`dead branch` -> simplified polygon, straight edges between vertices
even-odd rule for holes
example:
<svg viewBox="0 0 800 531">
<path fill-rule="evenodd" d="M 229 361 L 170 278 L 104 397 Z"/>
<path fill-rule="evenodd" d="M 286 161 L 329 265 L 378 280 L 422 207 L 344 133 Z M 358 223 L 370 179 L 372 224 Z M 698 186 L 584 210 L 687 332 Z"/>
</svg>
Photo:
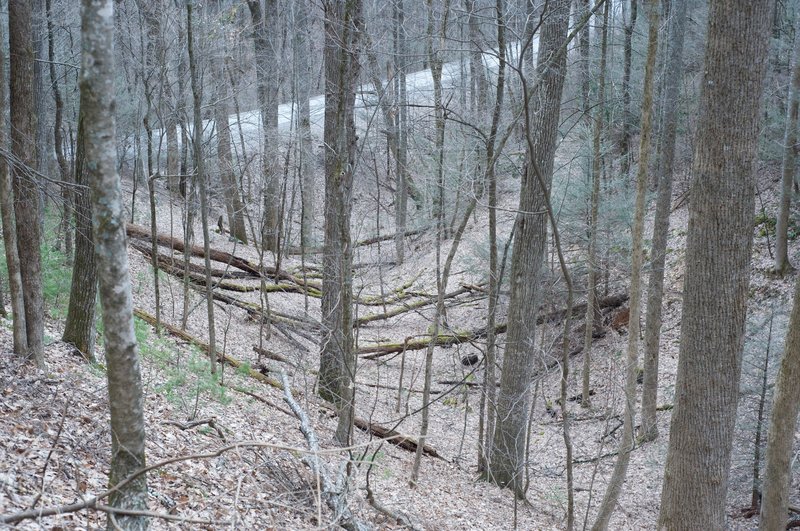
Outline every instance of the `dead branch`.
<svg viewBox="0 0 800 531">
<path fill-rule="evenodd" d="M 281 372 L 281 381 L 284 391 L 284 399 L 300 422 L 300 429 L 308 444 L 311 453 L 304 455 L 303 460 L 320 480 L 322 487 L 322 495 L 330 509 L 334 512 L 337 521 L 340 517 L 342 527 L 349 530 L 359 531 L 369 529 L 366 525 L 355 518 L 348 506 L 346 496 L 346 488 L 336 488 L 347 484 L 346 470 L 340 470 L 339 477 L 334 484 L 327 469 L 319 457 L 319 442 L 306 413 L 294 399 L 286 374 Z"/>
<path fill-rule="evenodd" d="M 161 422 L 164 425 L 169 425 L 177 427 L 181 430 L 185 431 L 201 425 L 207 425 L 216 431 L 221 440 L 226 441 L 224 434 L 217 424 L 215 417 L 182 423 L 178 421 L 169 420 Z"/>
</svg>

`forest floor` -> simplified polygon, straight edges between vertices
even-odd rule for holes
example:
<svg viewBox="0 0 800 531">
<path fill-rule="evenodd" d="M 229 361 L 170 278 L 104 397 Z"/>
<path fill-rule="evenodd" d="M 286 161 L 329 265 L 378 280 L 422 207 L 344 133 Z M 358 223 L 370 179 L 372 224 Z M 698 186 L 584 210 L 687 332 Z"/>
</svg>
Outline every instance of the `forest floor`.
<svg viewBox="0 0 800 531">
<path fill-rule="evenodd" d="M 269 308 L 288 317 L 267 336 L 243 303 L 259 304 L 259 293 L 217 290 L 240 303 L 215 303 L 217 348 L 244 364 L 238 369 L 226 365 L 217 379 L 210 377 L 206 354 L 166 332 L 160 338 L 142 318 L 136 321 L 145 390 L 147 457 L 150 464 L 179 456 L 198 455 L 149 473 L 150 510 L 171 516 L 175 520 L 153 519 L 153 528 L 216 529 L 328 529 L 335 517 L 320 498 L 319 481 L 302 461 L 308 446 L 281 390 L 253 377 L 252 372 L 276 379 L 285 370 L 297 401 L 309 415 L 323 449 L 321 456 L 333 478 L 348 457 L 353 460 L 347 500 L 357 518 L 378 529 L 404 527 L 370 506 L 366 485 L 379 503 L 422 529 L 561 529 L 566 508 L 565 454 L 558 398 L 561 373 L 552 367 L 537 382 L 533 409 L 527 500 L 516 502 L 510 492 L 479 480 L 476 473 L 478 418 L 483 367 L 464 366 L 461 359 L 482 352 L 482 338 L 435 349 L 430 431 L 427 442 L 440 457 L 423 456 L 418 486 L 408 487 L 414 454 L 356 429 L 351 450 L 343 451 L 332 442 L 337 420 L 315 395 L 315 370 L 318 365 L 318 332 L 298 321 L 320 321 L 319 299 L 299 293 L 269 293 Z M 107 481 L 110 439 L 103 364 L 88 365 L 61 341 L 66 290 L 56 282 L 48 299 L 46 373 L 39 372 L 12 355 L 9 321 L 0 330 L 0 514 L 73 503 L 103 491 Z M 766 224 L 756 225 L 748 332 L 739 420 L 730 482 L 729 513 L 733 529 L 757 528 L 757 518 L 743 519 L 741 509 L 749 505 L 753 465 L 754 413 L 765 349 L 764 322 L 774 313 L 770 375 L 777 367 L 794 278 L 776 279 L 769 275 L 771 236 Z M 569 402 L 575 462 L 576 521 L 592 523 L 612 468 L 621 430 L 623 368 L 627 331 L 608 328 L 592 347 L 592 409 Z M 610 525 L 612 529 L 653 529 L 657 517 L 678 354 L 687 211 L 685 205 L 673 211 L 661 344 L 659 438 L 634 450 L 621 500 Z M 359 356 L 357 417 L 418 438 L 425 349 L 371 358 Z M 359 317 L 384 311 L 384 306 L 366 304 L 381 296 L 410 297 L 385 306 L 390 310 L 408 302 L 429 300 L 435 292 L 435 238 L 430 232 L 407 238 L 408 256 L 403 266 L 380 265 L 393 257 L 392 241 L 356 247 L 354 292 L 362 302 L 355 307 Z M 448 291 L 484 283 L 487 255 L 485 210 L 470 220 L 449 280 Z M 379 343 L 399 343 L 429 334 L 433 304 L 360 327 L 356 344 L 362 348 Z M 484 326 L 487 300 L 481 289 L 469 289 L 451 299 L 446 318 L 453 334 Z M 135 308 L 155 314 L 152 270 L 145 254 L 129 247 Z M 22 523 L 17 529 L 96 529 L 104 526 L 105 515 L 91 509 Z M 160 279 L 162 321 L 180 327 L 183 304 L 183 281 L 162 271 Z M 187 333 L 207 342 L 207 318 L 204 294 L 191 290 Z M 181 238 L 180 205 L 162 192 L 158 231 Z M 365 197 L 356 200 L 354 242 L 373 236 L 376 222 Z M 256 248 L 231 242 L 225 234 L 213 233 L 211 246 L 258 264 Z M 537 327 L 541 359 L 554 355 L 562 322 Z M 777 185 L 766 171 L 758 186 L 767 219 L 776 216 Z M 564 308 L 560 275 L 555 275 L 543 298 L 543 312 Z M 501 233 L 507 234 L 513 220 L 514 184 L 502 190 Z M 609 294 L 627 292 L 626 259 L 617 256 L 620 265 L 610 271 Z M 296 255 L 283 258 L 280 269 L 320 282 Z M 581 355 L 573 358 L 569 396 L 579 393 Z M 147 225 L 147 202 L 137 199 L 135 221 Z M 253 347 L 261 344 L 284 360 L 259 358 Z M 255 290 L 260 284 L 256 278 L 230 279 Z M 243 443 L 215 457 L 199 457 L 235 443 Z M 508 296 L 501 296 L 499 322 L 504 322 Z M 797 239 L 789 247 L 796 262 L 800 249 Z M 305 265 L 319 265 L 319 256 L 310 256 Z M 404 392 L 397 393 L 402 364 Z M 205 421 L 189 428 L 187 421 Z"/>
</svg>

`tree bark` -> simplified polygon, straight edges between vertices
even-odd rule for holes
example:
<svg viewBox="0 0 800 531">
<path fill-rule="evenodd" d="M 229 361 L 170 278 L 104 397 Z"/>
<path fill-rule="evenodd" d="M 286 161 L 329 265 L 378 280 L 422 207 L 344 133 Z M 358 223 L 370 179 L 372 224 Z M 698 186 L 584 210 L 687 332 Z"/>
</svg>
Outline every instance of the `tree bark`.
<svg viewBox="0 0 800 531">
<path fill-rule="evenodd" d="M 644 356 L 644 377 L 642 395 L 642 405 L 641 438 L 645 441 L 654 440 L 658 435 L 656 414 L 657 402 L 660 338 L 662 322 L 662 306 L 670 210 L 671 203 L 680 88 L 683 71 L 683 49 L 686 20 L 686 0 L 672 0 L 671 15 L 669 22 L 669 37 L 666 43 L 668 60 L 664 91 L 664 100 L 663 133 L 658 174 L 658 191 L 653 225 L 651 273 L 649 278 L 646 314 Z"/>
<path fill-rule="evenodd" d="M 217 136 L 217 154 L 218 166 L 225 203 L 230 235 L 247 245 L 247 236 L 244 215 L 244 208 L 234 170 L 231 146 L 231 135 L 229 121 L 230 108 L 229 103 L 230 93 L 226 79 L 224 65 L 226 52 L 222 43 L 223 50 L 218 51 L 221 56 L 215 59 L 215 77 L 216 95 L 214 107 Z"/>
<path fill-rule="evenodd" d="M 208 217 L 208 203 L 207 180 L 202 146 L 203 141 L 201 107 L 202 103 L 202 96 L 196 56 L 195 43 L 193 35 L 193 10 L 191 4 L 187 4 L 187 34 L 189 65 L 193 103 L 193 134 L 195 171 L 200 198 L 201 220 L 203 235 L 205 278 L 207 286 L 212 286 L 212 280 L 210 258 L 210 239 Z M 206 295 L 208 326 L 210 368 L 212 374 L 216 374 L 217 357 L 215 353 L 216 344 L 213 296 L 212 289 L 207 289 Z"/>
<path fill-rule="evenodd" d="M 76 250 L 72 276 L 68 309 L 62 341 L 73 345 L 88 361 L 95 361 L 94 350 L 96 333 L 95 324 L 95 315 L 97 292 L 97 267 L 94 247 L 92 221 L 92 209 L 89 185 L 88 170 L 85 166 L 85 152 L 86 120 L 82 111 L 79 116 L 75 160 L 75 182 L 79 187 L 74 195 L 75 201 L 75 240 Z"/>
<path fill-rule="evenodd" d="M 11 151 L 14 157 L 12 172 L 14 185 L 17 244 L 21 269 L 27 340 L 27 353 L 41 369 L 45 367 L 43 347 L 44 313 L 40 247 L 41 238 L 40 223 L 41 215 L 38 178 L 29 170 L 37 168 L 36 141 L 36 125 L 37 121 L 34 85 L 34 45 L 31 4 L 28 0 L 10 0 L 8 4 L 10 36 L 10 91 Z"/>
<path fill-rule="evenodd" d="M 24 296 L 17 242 L 17 234 L 14 210 L 14 189 L 7 159 L 3 158 L 0 162 L 0 214 L 2 221 L 3 240 L 9 281 L 9 291 L 12 313 L 12 332 L 14 352 L 20 356 L 27 356 L 27 341 Z M 9 137 L 7 128 L 8 90 L 8 83 L 5 72 L 5 61 L 0 58 L 0 145 L 7 146 Z M 3 59 L 6 55 L 8 41 L 5 37 L 5 31 L 0 28 L 0 49 Z"/>
<path fill-rule="evenodd" d="M 766 531 L 784 529 L 787 521 L 792 465 L 791 467 L 793 446 L 800 407 L 800 345 L 800 280 L 796 281 L 792 312 L 787 330 L 784 353 L 776 380 L 772 418 L 770 424 L 766 454 L 765 474 L 762 495 L 760 529 Z"/>
<path fill-rule="evenodd" d="M 722 529 L 726 527 L 726 502 L 730 461 L 739 390 L 753 231 L 755 170 L 759 132 L 760 104 L 767 58 L 772 1 L 754 2 L 747 0 L 712 0 L 709 5 L 708 39 L 696 137 L 686 253 L 686 265 L 680 351 L 673 410 L 658 529 Z"/>
<path fill-rule="evenodd" d="M 569 18 L 569 0 L 555 0 L 548 2 L 540 36 L 537 63 L 537 83 L 534 93 L 525 95 L 529 111 L 526 125 L 533 133 L 526 155 L 526 166 L 521 185 L 519 211 L 517 215 L 511 275 L 511 299 L 509 306 L 507 343 L 498 396 L 494 442 L 488 465 L 489 478 L 498 485 L 510 487 L 518 497 L 523 497 L 524 471 L 526 463 L 525 443 L 533 381 L 541 360 L 534 358 L 535 323 L 540 293 L 540 285 L 546 244 L 547 220 L 545 209 L 545 194 L 549 194 L 549 189 L 543 189 L 536 176 L 535 168 L 541 172 L 545 186 L 549 187 L 552 177 L 564 75 L 566 67 L 566 52 L 561 48 L 566 38 Z"/>
<path fill-rule="evenodd" d="M 93 196 L 93 224 L 103 318 L 111 425 L 112 449 L 109 483 L 111 488 L 145 465 L 145 435 L 141 373 L 134 331 L 131 287 L 127 255 L 124 218 L 124 206 L 119 176 L 116 172 L 114 101 L 114 6 L 112 0 L 84 0 L 82 19 L 81 107 L 85 122 L 86 169 Z M 147 509 L 147 485 L 144 473 L 111 495 L 108 504 L 117 508 L 140 510 Z M 148 527 L 147 517 L 118 515 L 109 518 L 108 529 L 142 530 Z"/>
<path fill-rule="evenodd" d="M 775 272 L 782 276 L 792 269 L 788 256 L 788 236 L 789 214 L 792 196 L 792 186 L 794 182 L 796 160 L 798 149 L 797 127 L 800 114 L 800 32 L 800 16 L 796 15 L 795 28 L 795 40 L 792 55 L 792 77 L 789 89 L 785 133 L 783 147 L 783 156 L 780 204 L 776 224 Z"/>
<path fill-rule="evenodd" d="M 325 14 L 325 37 L 324 58 L 325 80 L 325 118 L 324 135 L 325 157 L 325 237 L 323 259 L 323 294 L 321 303 L 323 328 L 322 352 L 320 356 L 319 387 L 320 396 L 334 404 L 340 416 L 335 437 L 340 444 L 349 445 L 354 414 L 355 382 L 355 355 L 353 351 L 352 302 L 352 252 L 350 224 L 357 137 L 354 120 L 355 93 L 359 75 L 359 40 L 363 25 L 361 0 L 327 0 L 323 3 Z"/>
<path fill-rule="evenodd" d="M 266 8 L 262 9 L 261 0 L 247 0 L 254 28 L 253 35 L 256 65 L 257 93 L 260 110 L 261 124 L 263 138 L 262 167 L 264 182 L 263 198 L 264 206 L 262 229 L 262 245 L 266 250 L 277 251 L 280 228 L 280 189 L 279 176 L 275 166 L 278 119 L 278 68 L 276 51 L 278 39 L 275 34 L 273 20 L 277 15 L 276 0 L 266 0 Z"/>
<path fill-rule="evenodd" d="M 632 117 L 630 108 L 631 102 L 631 85 L 630 81 L 631 75 L 633 50 L 632 49 L 632 40 L 638 13 L 638 0 L 630 0 L 630 17 L 624 29 L 624 42 L 623 73 L 622 88 L 623 116 L 622 133 L 620 143 L 621 169 L 624 176 L 630 172 L 631 157 Z"/>
<path fill-rule="evenodd" d="M 315 193 L 314 152 L 310 121 L 310 105 L 312 72 L 311 68 L 312 38 L 311 30 L 312 20 L 309 10 L 309 0 L 297 0 L 296 25 L 293 42 L 297 80 L 298 124 L 298 136 L 300 147 L 301 196 L 302 207 L 301 220 L 301 245 L 304 249 L 313 244 L 313 225 L 315 205 Z"/>
</svg>

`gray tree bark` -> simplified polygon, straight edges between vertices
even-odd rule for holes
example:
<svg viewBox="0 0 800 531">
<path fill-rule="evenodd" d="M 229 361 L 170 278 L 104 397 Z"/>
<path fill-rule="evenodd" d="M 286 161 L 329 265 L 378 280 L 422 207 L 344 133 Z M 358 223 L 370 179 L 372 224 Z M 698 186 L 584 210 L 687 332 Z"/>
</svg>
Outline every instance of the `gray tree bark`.
<svg viewBox="0 0 800 531">
<path fill-rule="evenodd" d="M 14 157 L 12 172 L 14 187 L 17 241 L 24 301 L 28 354 L 40 368 L 44 368 L 45 364 L 43 348 L 44 312 L 40 246 L 41 239 L 40 222 L 41 213 L 38 178 L 29 170 L 37 168 L 36 143 L 36 125 L 37 121 L 34 85 L 34 46 L 31 3 L 27 0 L 10 0 L 8 4 L 10 36 L 10 91 L 11 151 Z"/>
<path fill-rule="evenodd" d="M 792 196 L 798 146 L 798 119 L 800 115 L 800 32 L 800 15 L 796 15 L 795 28 L 795 40 L 792 55 L 792 77 L 789 90 L 783 152 L 781 190 L 781 197 L 776 224 L 775 272 L 782 276 L 792 269 L 788 256 L 788 235 L 789 213 Z"/>
<path fill-rule="evenodd" d="M 753 230 L 755 171 L 760 123 L 760 104 L 767 61 L 771 0 L 752 2 L 748 0 L 710 0 L 708 32 L 690 195 L 683 311 L 678 369 L 658 527 L 662 529 L 724 529 L 726 525 L 726 502 L 730 461 L 739 390 Z"/>
<path fill-rule="evenodd" d="M 302 203 L 301 224 L 301 245 L 306 248 L 313 243 L 313 224 L 315 204 L 314 151 L 310 123 L 310 106 L 309 101 L 311 94 L 311 57 L 312 51 L 311 28 L 312 19 L 309 10 L 308 0 L 297 0 L 296 5 L 296 24 L 293 42 L 295 62 L 298 111 L 298 136 L 300 144 L 301 199 Z"/>
<path fill-rule="evenodd" d="M 262 9 L 261 0 L 247 0 L 253 25 L 253 35 L 256 64 L 257 92 L 261 118 L 261 124 L 264 146 L 262 154 L 262 169 L 264 180 L 263 202 L 264 206 L 262 229 L 262 245 L 266 250 L 277 251 L 280 228 L 280 187 L 279 176 L 275 165 L 278 119 L 278 67 L 276 54 L 278 39 L 273 20 L 277 15 L 276 0 L 266 0 L 266 6 Z"/>
<path fill-rule="evenodd" d="M 669 218 L 670 214 L 680 86 L 683 73 L 683 48 L 686 18 L 686 0 L 672 0 L 671 13 L 669 21 L 669 37 L 667 41 L 667 71 L 664 83 L 663 102 L 664 111 L 660 163 L 657 167 L 658 177 L 658 191 L 653 226 L 651 271 L 648 284 L 644 348 L 644 378 L 642 394 L 642 405 L 641 438 L 645 441 L 654 440 L 658 435 L 656 418 L 659 360 L 660 336 L 662 321 L 662 306 L 667 244 L 670 222 Z"/>
<path fill-rule="evenodd" d="M 319 375 L 319 392 L 321 397 L 335 405 L 339 414 L 336 438 L 341 445 L 349 444 L 354 413 L 356 359 L 353 348 L 352 305 L 352 250 L 350 224 L 357 137 L 354 120 L 355 93 L 359 76 L 359 40 L 363 25 L 361 0 L 325 0 L 323 4 L 325 13 L 325 36 L 324 59 L 325 81 L 325 120 L 324 135 L 325 157 L 325 238 L 323 256 L 323 293 L 321 302 L 322 312 L 323 336 Z"/>
<path fill-rule="evenodd" d="M 784 353 L 776 380 L 772 416 L 770 424 L 766 454 L 765 474 L 762 492 L 760 530 L 765 531 L 781 530 L 786 529 L 792 467 L 791 465 L 793 446 L 800 407 L 800 351 L 800 281 L 796 281 L 792 312 L 787 330 Z"/>
<path fill-rule="evenodd" d="M 498 485 L 510 487 L 517 496 L 523 496 L 524 471 L 526 463 L 525 445 L 533 380 L 542 361 L 535 355 L 534 344 L 536 316 L 540 294 L 540 287 L 547 232 L 546 200 L 552 177 L 561 99 L 566 63 L 566 54 L 562 47 L 567 35 L 570 0 L 551 0 L 547 5 L 540 36 L 537 63 L 537 84 L 532 94 L 526 94 L 526 103 L 529 107 L 527 127 L 532 131 L 532 143 L 527 147 L 526 166 L 521 185 L 519 208 L 517 215 L 510 284 L 511 294 L 508 319 L 507 341 L 497 402 L 496 424 L 493 444 L 488 465 L 489 478 Z M 541 188 L 535 169 L 541 171 L 546 189 Z"/>
<path fill-rule="evenodd" d="M 9 292 L 12 311 L 12 327 L 13 347 L 16 354 L 22 356 L 27 356 L 27 339 L 25 319 L 25 308 L 22 281 L 17 243 L 17 235 L 14 208 L 14 189 L 8 163 L 4 158 L 0 163 L 0 216 L 2 220 L 3 241 L 9 280 Z M 8 91 L 8 83 L 5 72 L 5 61 L 0 60 L 0 145 L 6 146 L 9 138 L 7 127 Z M 0 28 L 0 49 L 3 59 L 6 55 L 8 44 L 4 29 Z"/>
<path fill-rule="evenodd" d="M 132 300 L 125 231 L 124 206 L 119 176 L 116 172 L 114 68 L 114 0 L 83 0 L 82 33 L 81 107 L 85 122 L 85 141 L 86 169 L 92 192 L 94 237 L 103 317 L 112 443 L 112 451 L 109 484 L 113 487 L 145 465 L 145 436 L 141 372 L 134 331 Z M 111 495 L 108 503 L 115 508 L 142 510 L 147 509 L 147 487 L 145 475 L 141 475 Z M 108 529 L 142 530 L 148 528 L 148 519 L 141 516 L 109 515 Z"/>
</svg>

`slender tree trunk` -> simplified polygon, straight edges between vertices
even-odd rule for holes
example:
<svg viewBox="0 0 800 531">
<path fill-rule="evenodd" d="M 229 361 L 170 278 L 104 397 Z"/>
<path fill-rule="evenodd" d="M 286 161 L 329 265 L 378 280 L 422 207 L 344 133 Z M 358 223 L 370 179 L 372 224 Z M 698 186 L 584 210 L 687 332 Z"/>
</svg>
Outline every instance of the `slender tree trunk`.
<svg viewBox="0 0 800 531">
<path fill-rule="evenodd" d="M 262 168 L 264 179 L 264 187 L 263 196 L 264 206 L 262 232 L 262 244 L 266 250 L 277 251 L 280 229 L 280 221 L 279 217 L 281 201 L 279 194 L 280 190 L 279 177 L 275 162 L 278 120 L 278 81 L 277 76 L 278 68 L 276 51 L 278 42 L 273 20 L 277 15 L 276 0 L 266 0 L 266 9 L 262 10 L 261 0 L 247 0 L 254 28 L 253 35 L 256 65 L 257 92 L 261 118 L 261 124 L 264 147 L 262 154 Z"/>
<path fill-rule="evenodd" d="M 230 95 L 224 72 L 224 59 L 217 59 L 215 72 L 216 76 L 216 95 L 214 107 L 217 133 L 217 156 L 229 227 L 231 236 L 246 244 L 247 238 L 243 205 L 234 171 L 231 143 L 231 137 L 229 121 L 230 108 L 228 103 Z"/>
<path fill-rule="evenodd" d="M 93 221 L 100 292 L 103 314 L 112 444 L 109 484 L 112 488 L 145 465 L 145 437 L 141 372 L 134 331 L 133 310 L 125 231 L 124 206 L 119 176 L 116 172 L 114 102 L 114 16 L 113 0 L 83 0 L 82 39 L 83 54 L 81 78 L 81 109 L 85 122 L 85 141 L 86 169 L 93 196 Z M 119 509 L 147 510 L 147 483 L 144 474 L 112 493 L 108 504 Z M 148 528 L 148 519 L 142 516 L 109 514 L 108 529 L 142 530 Z"/>
<path fill-rule="evenodd" d="M 202 118 L 201 114 L 202 96 L 196 56 L 195 43 L 193 36 L 193 26 L 192 5 L 187 3 L 187 34 L 189 65 L 193 103 L 193 128 L 195 173 L 199 192 L 202 230 L 205 260 L 204 264 L 205 272 L 208 325 L 209 349 L 209 357 L 212 374 L 216 374 L 217 359 L 213 295 L 213 278 L 211 274 L 210 253 L 210 240 L 208 214 L 209 209 L 207 187 L 207 176 L 205 171 L 203 150 Z"/>
<path fill-rule="evenodd" d="M 12 326 L 13 347 L 16 354 L 20 356 L 27 356 L 28 351 L 25 316 L 24 289 L 22 281 L 17 242 L 17 234 L 14 207 L 15 201 L 13 184 L 7 161 L 4 157 L 0 162 L 0 214 L 2 221 L 3 240 L 9 281 L 9 292 L 13 319 Z M 7 149 L 9 138 L 7 127 L 8 91 L 8 83 L 6 77 L 5 60 L 8 44 L 4 29 L 0 28 L 0 86 L 0 146 Z"/>
<path fill-rule="evenodd" d="M 336 438 L 341 445 L 349 444 L 354 414 L 356 357 L 353 349 L 352 304 L 352 248 L 350 228 L 354 172 L 357 140 L 354 119 L 355 93 L 359 75 L 359 40 L 363 25 L 361 0 L 325 0 L 325 42 L 324 55 L 325 77 L 325 123 L 324 132 L 326 188 L 325 193 L 325 239 L 323 257 L 323 279 L 322 312 L 323 336 L 319 375 L 319 392 L 321 397 L 335 405 L 339 414 Z"/>
<path fill-rule="evenodd" d="M 798 143 L 797 132 L 800 107 L 800 15 L 796 15 L 795 29 L 795 40 L 792 55 L 792 79 L 789 88 L 786 123 L 783 150 L 783 157 L 780 206 L 778 212 L 776 227 L 775 272 L 782 276 L 792 269 L 788 256 L 788 235 L 789 213 L 792 196 L 792 187 L 794 180 Z"/>
<path fill-rule="evenodd" d="M 75 193 L 75 232 L 76 253 L 73 269 L 68 309 L 63 337 L 63 341 L 72 345 L 89 361 L 95 361 L 94 349 L 96 332 L 95 327 L 95 313 L 97 293 L 97 269 L 93 238 L 91 197 L 88 188 L 90 184 L 85 163 L 86 120 L 82 109 L 79 115 L 75 159 L 75 183 L 80 186 Z"/>
<path fill-rule="evenodd" d="M 605 82 L 607 55 L 608 19 L 610 2 L 606 2 L 603 16 L 599 73 L 599 85 L 597 97 L 597 107 L 593 124 L 592 166 L 591 170 L 592 188 L 590 201 L 589 226 L 588 268 L 587 291 L 587 307 L 585 317 L 585 326 L 582 380 L 581 407 L 590 407 L 590 375 L 592 344 L 597 309 L 598 265 L 597 240 L 599 213 L 601 171 L 603 160 L 601 149 L 601 138 L 604 127 L 605 97 Z"/>
<path fill-rule="evenodd" d="M 71 265 L 73 257 L 73 244 L 72 233 L 70 229 L 70 220 L 72 216 L 73 200 L 70 184 L 69 166 L 63 151 L 64 143 L 62 133 L 64 104 L 56 71 L 53 29 L 51 7 L 51 0 L 45 0 L 47 35 L 47 52 L 49 64 L 49 75 L 54 98 L 54 121 L 53 130 L 54 146 L 59 172 L 59 177 L 62 182 L 60 186 L 63 204 L 63 210 L 61 224 L 59 232 L 64 237 L 64 250 L 67 264 Z M 57 246 L 61 242 L 56 242 Z"/>
<path fill-rule="evenodd" d="M 632 40 L 638 13 L 638 0 L 630 0 L 630 14 L 628 22 L 625 26 L 624 31 L 624 48 L 622 88 L 623 114 L 622 134 L 620 142 L 621 164 L 621 170 L 624 175 L 628 175 L 630 169 L 631 159 L 632 115 L 631 108 L 631 81 L 632 57 L 633 53 L 632 46 Z"/>
<path fill-rule="evenodd" d="M 403 263 L 405 258 L 405 241 L 404 236 L 407 226 L 407 209 L 409 186 L 407 163 L 407 138 L 408 130 L 407 89 L 406 76 L 408 59 L 406 49 L 407 45 L 404 0 L 393 0 L 394 36 L 394 69 L 396 73 L 396 88 L 397 102 L 395 114 L 395 130 L 397 134 L 396 175 L 397 176 L 395 198 L 395 252 L 398 265 Z"/>
<path fill-rule="evenodd" d="M 800 281 L 796 281 L 792 312 L 787 330 L 784 352 L 776 380 L 772 416 L 770 424 L 766 454 L 766 460 L 761 509 L 760 530 L 767 531 L 785 529 L 787 521 L 791 477 L 793 448 L 798 416 L 800 409 L 800 350 Z"/>
<path fill-rule="evenodd" d="M 653 88 L 658 46 L 658 35 L 660 20 L 660 8 L 658 0 L 647 0 L 646 7 L 649 25 L 647 55 L 642 106 L 642 122 L 640 140 L 634 220 L 632 232 L 631 280 L 629 306 L 629 329 L 626 361 L 625 396 L 625 410 L 617 460 L 595 523 L 592 529 L 598 531 L 607 529 L 611 516 L 616 508 L 626 475 L 631 453 L 635 445 L 634 435 L 634 418 L 636 407 L 636 394 L 638 372 L 639 328 L 641 309 L 641 278 L 643 262 L 643 239 L 649 164 L 653 108 Z"/>
<path fill-rule="evenodd" d="M 36 143 L 36 107 L 34 85 L 34 46 L 31 4 L 28 0 L 10 0 L 8 4 L 10 36 L 10 92 L 11 152 L 15 159 L 12 169 L 14 185 L 17 245 L 20 260 L 28 354 L 41 369 L 45 367 L 43 347 L 44 313 L 40 247 L 41 240 L 40 223 L 40 194 L 38 178 L 29 170 L 37 168 Z"/>
<path fill-rule="evenodd" d="M 532 132 L 526 155 L 526 169 L 523 175 L 516 225 L 511 275 L 511 300 L 509 306 L 507 341 L 497 402 L 496 425 L 489 466 L 489 477 L 494 483 L 511 488 L 518 497 L 523 497 L 524 472 L 526 464 L 525 445 L 532 387 L 539 363 L 534 354 L 535 323 L 539 300 L 547 230 L 547 218 L 545 212 L 545 197 L 550 190 L 541 186 L 534 170 L 538 169 L 544 177 L 544 185 L 549 188 L 552 177 L 564 75 L 566 67 L 566 53 L 562 47 L 567 34 L 570 0 L 551 0 L 547 5 L 539 41 L 537 61 L 537 84 L 533 93 L 528 95 L 526 79 L 522 79 L 528 109 L 526 126 Z"/>
<path fill-rule="evenodd" d="M 480 417 L 482 430 L 479 429 L 479 442 L 478 463 L 479 473 L 485 474 L 487 469 L 487 458 L 491 453 L 495 424 L 497 344 L 495 331 L 500 282 L 502 273 L 498 267 L 497 244 L 497 177 L 495 169 L 498 129 L 504 102 L 506 67 L 505 4 L 504 0 L 496 0 L 495 6 L 497 26 L 497 47 L 499 59 L 495 101 L 486 149 L 486 185 L 488 192 L 490 257 L 488 290 L 486 362 Z"/>
<path fill-rule="evenodd" d="M 313 225 L 315 206 L 315 184 L 313 140 L 311 132 L 310 117 L 311 78 L 312 74 L 311 65 L 312 44 L 311 35 L 311 26 L 312 20 L 309 11 L 308 0 L 299 0 L 296 4 L 297 9 L 296 18 L 296 25 L 293 44 L 294 48 L 295 66 L 297 74 L 298 128 L 298 135 L 300 146 L 301 201 L 302 205 L 301 222 L 301 244 L 305 248 L 313 243 Z"/>
<path fill-rule="evenodd" d="M 772 1 L 752 2 L 748 0 L 710 0 L 707 46 L 695 146 L 686 254 L 686 265 L 680 351 L 658 529 L 724 529 L 726 525 L 726 505 L 728 478 L 739 389 L 753 231 L 754 191 L 763 79 L 768 61 L 769 25 Z"/>
<path fill-rule="evenodd" d="M 662 303 L 672 190 L 680 85 L 683 73 L 683 50 L 686 16 L 686 0 L 672 0 L 669 34 L 667 45 L 668 64 L 664 89 L 664 103 L 663 132 L 660 161 L 658 168 L 658 192 L 653 227 L 651 272 L 649 277 L 644 346 L 644 378 L 642 394 L 642 408 L 641 437 L 643 441 L 654 440 L 658 435 L 656 412 L 657 402 L 660 337 L 662 321 Z"/>
</svg>

